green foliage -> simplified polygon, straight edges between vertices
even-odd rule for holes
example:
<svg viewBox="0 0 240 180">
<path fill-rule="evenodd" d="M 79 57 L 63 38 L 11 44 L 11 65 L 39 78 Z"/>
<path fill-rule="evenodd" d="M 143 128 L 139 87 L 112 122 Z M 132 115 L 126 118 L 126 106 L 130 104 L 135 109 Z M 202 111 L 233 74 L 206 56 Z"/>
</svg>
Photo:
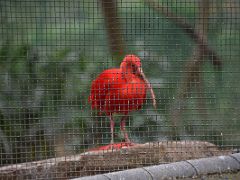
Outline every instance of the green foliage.
<svg viewBox="0 0 240 180">
<path fill-rule="evenodd" d="M 12 148 L 10 152 L 4 152 L 10 156 L 13 156 L 16 161 L 11 163 L 21 162 L 28 159 L 41 159 L 41 157 L 52 156 L 54 155 L 54 146 L 49 146 L 53 140 L 52 137 L 47 135 L 50 131 L 53 137 L 60 133 L 64 133 L 65 129 L 67 129 L 69 123 L 68 120 L 73 118 L 76 124 L 81 122 L 82 125 L 77 128 L 79 132 L 86 128 L 86 123 L 76 117 L 77 113 L 81 117 L 80 103 L 84 97 L 79 95 L 79 86 L 78 91 L 68 92 L 73 90 L 66 87 L 66 79 L 69 72 L 74 73 L 79 72 L 79 69 L 84 69 L 84 57 L 75 57 L 77 61 L 79 59 L 82 61 L 80 67 L 75 68 L 75 64 L 66 65 L 66 59 L 70 52 L 71 52 L 69 48 L 64 49 L 54 52 L 43 62 L 41 62 L 40 55 L 29 45 L 18 45 L 16 48 L 3 46 L 0 51 L 1 53 L 1 58 L 5 58 L 7 60 L 1 62 L 2 71 L 1 79 L 2 84 L 0 98 L 2 106 L 1 107 L 1 130 L 7 138 L 7 142 Z M 76 110 L 74 112 L 61 109 L 66 102 L 68 105 Z M 68 115 L 65 120 L 61 117 L 63 110 Z M 21 153 L 28 150 L 27 157 L 21 157 Z M 72 102 L 75 97 L 79 98 L 79 102 L 77 102 L 73 105 Z M 27 140 L 26 137 L 31 137 L 32 140 L 25 144 Z M 7 148 L 2 147 L 2 151 L 7 151 Z M 61 123 L 66 124 L 62 130 Z M 57 125 L 55 126 L 48 126 L 52 123 Z M 18 143 L 14 143 L 16 137 Z M 66 94 L 70 94 L 73 96 L 66 96 Z M 73 68 L 75 72 L 72 71 Z"/>
</svg>

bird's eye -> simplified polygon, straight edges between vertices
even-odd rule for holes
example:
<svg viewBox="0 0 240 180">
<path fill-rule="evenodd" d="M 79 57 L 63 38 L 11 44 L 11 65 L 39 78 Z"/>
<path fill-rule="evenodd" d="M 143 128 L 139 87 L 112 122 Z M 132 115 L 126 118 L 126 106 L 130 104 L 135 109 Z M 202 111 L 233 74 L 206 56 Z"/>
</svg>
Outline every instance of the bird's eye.
<svg viewBox="0 0 240 180">
<path fill-rule="evenodd" d="M 131 68 L 133 73 L 136 74 L 137 70 L 137 66 L 135 64 L 131 64 Z"/>
</svg>

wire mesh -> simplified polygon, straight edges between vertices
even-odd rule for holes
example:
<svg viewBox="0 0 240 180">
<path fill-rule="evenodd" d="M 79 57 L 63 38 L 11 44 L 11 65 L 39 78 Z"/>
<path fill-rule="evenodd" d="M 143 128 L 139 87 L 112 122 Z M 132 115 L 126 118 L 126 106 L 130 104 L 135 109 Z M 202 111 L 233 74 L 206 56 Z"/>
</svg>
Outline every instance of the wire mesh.
<svg viewBox="0 0 240 180">
<path fill-rule="evenodd" d="M 240 84 L 238 78 L 240 74 L 240 18 L 240 2 L 236 0 L 142 0 L 17 0 L 13 1 L 1 0 L 0 30 L 0 164 L 1 168 L 0 177 L 18 177 L 5 169 L 13 169 L 26 179 L 66 178 L 90 175 L 144 166 L 228 153 L 240 150 Z M 150 89 L 140 72 L 140 64 L 126 65 L 125 72 L 120 65 L 127 54 L 133 54 L 140 58 L 142 70 L 150 82 L 156 97 L 156 108 L 153 107 Z M 100 79 L 99 83 L 92 84 L 102 71 L 118 67 Z M 39 166 L 49 166 L 51 171 L 40 172 L 30 162 L 34 162 Z M 64 166 L 60 164 L 57 170 L 48 163 L 66 162 Z M 126 121 L 125 135 L 121 118 L 125 117 Z M 115 125 L 114 133 L 111 133 L 111 118 Z M 36 172 L 31 174 L 25 170 L 35 168 Z M 128 133 L 129 139 L 125 138 Z"/>
</svg>

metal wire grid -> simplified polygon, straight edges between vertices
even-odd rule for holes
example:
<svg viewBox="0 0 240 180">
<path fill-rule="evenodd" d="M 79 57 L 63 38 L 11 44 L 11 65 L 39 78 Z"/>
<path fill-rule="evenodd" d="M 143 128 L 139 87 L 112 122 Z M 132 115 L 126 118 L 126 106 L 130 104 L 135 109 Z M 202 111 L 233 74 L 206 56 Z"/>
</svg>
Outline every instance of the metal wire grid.
<svg viewBox="0 0 240 180">
<path fill-rule="evenodd" d="M 157 97 L 157 110 L 153 110 L 149 94 L 143 108 L 130 114 L 127 123 L 127 130 L 132 141 L 137 143 L 156 142 L 170 142 L 174 140 L 183 140 L 206 141 L 215 144 L 224 149 L 237 149 L 240 144 L 239 84 L 238 80 L 239 72 L 239 17 L 240 7 L 239 2 L 234 0 L 218 1 L 213 0 L 191 1 L 185 0 L 173 1 L 134 1 L 60 0 L 46 1 L 25 0 L 21 1 L 0 1 L 1 13 L 0 17 L 1 25 L 0 51 L 1 65 L 0 79 L 1 83 L 0 96 L 0 148 L 1 166 L 18 163 L 27 162 L 82 153 L 110 142 L 110 126 L 108 117 L 91 110 L 88 100 L 91 82 L 105 69 L 119 66 L 125 54 L 137 54 L 142 60 L 142 66 L 145 73 L 151 82 Z M 123 142 L 119 128 L 119 121 L 121 115 L 113 115 L 116 120 L 116 142 Z M 195 28 L 196 33 L 206 33 L 200 46 L 197 37 L 190 31 Z M 115 27 L 108 24 L 109 12 L 117 10 L 110 19 Z M 204 40 L 207 40 L 208 46 L 214 53 L 210 53 L 204 48 Z M 219 64 L 215 63 L 214 55 L 218 56 Z M 95 173 L 99 172 L 96 168 L 88 171 Z M 143 165 L 136 161 L 135 167 Z M 113 170 L 120 170 L 117 164 Z M 111 9 L 111 3 L 115 5 L 115 9 Z M 186 27 L 191 29 L 182 29 L 181 24 Z M 201 11 L 206 12 L 200 18 Z M 194 66 L 191 62 L 195 62 L 199 65 Z M 181 23 L 181 18 L 187 20 Z M 144 165 L 152 163 L 146 161 Z M 111 28 L 116 30 L 111 33 Z"/>
</svg>

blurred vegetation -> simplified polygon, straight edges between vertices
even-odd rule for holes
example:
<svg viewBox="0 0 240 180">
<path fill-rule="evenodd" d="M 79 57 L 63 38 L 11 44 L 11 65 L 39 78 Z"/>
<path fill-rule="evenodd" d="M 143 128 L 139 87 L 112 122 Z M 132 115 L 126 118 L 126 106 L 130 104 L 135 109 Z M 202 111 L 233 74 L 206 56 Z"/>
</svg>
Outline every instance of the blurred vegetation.
<svg viewBox="0 0 240 180">
<path fill-rule="evenodd" d="M 105 24 L 105 18 L 98 0 L 35 1 L 17 1 L 0 0 L 1 13 L 0 18 L 0 154 L 1 164 L 16 163 L 43 159 L 68 154 L 81 152 L 99 143 L 104 144 L 109 142 L 110 138 L 109 120 L 105 116 L 99 117 L 96 112 L 92 112 L 87 101 L 91 82 L 102 70 L 118 65 L 122 61 L 113 57 L 109 45 L 108 33 Z M 143 69 L 153 85 L 158 101 L 158 110 L 154 111 L 149 100 L 141 111 L 131 113 L 128 124 L 132 140 L 137 142 L 141 142 L 172 139 L 172 124 L 170 118 L 170 109 L 175 99 L 181 78 L 186 74 L 184 67 L 192 53 L 196 44 L 189 36 L 170 19 L 156 12 L 145 2 L 141 0 L 120 0 L 116 5 L 127 52 L 139 55 L 142 59 Z M 193 89 L 183 100 L 185 105 L 180 118 L 178 133 L 180 139 L 206 140 L 227 148 L 240 148 L 240 84 L 238 78 L 240 74 L 240 23 L 239 18 L 240 4 L 237 0 L 227 1 L 210 0 L 210 6 L 208 30 L 208 44 L 221 57 L 223 66 L 221 71 L 216 71 L 209 61 L 206 61 L 200 69 L 203 88 L 200 96 L 198 91 Z M 159 0 L 158 3 L 168 8 L 178 16 L 184 17 L 192 27 L 196 26 L 198 14 L 198 1 L 188 0 Z M 199 98 L 206 104 L 203 112 L 199 110 Z"/>
</svg>

